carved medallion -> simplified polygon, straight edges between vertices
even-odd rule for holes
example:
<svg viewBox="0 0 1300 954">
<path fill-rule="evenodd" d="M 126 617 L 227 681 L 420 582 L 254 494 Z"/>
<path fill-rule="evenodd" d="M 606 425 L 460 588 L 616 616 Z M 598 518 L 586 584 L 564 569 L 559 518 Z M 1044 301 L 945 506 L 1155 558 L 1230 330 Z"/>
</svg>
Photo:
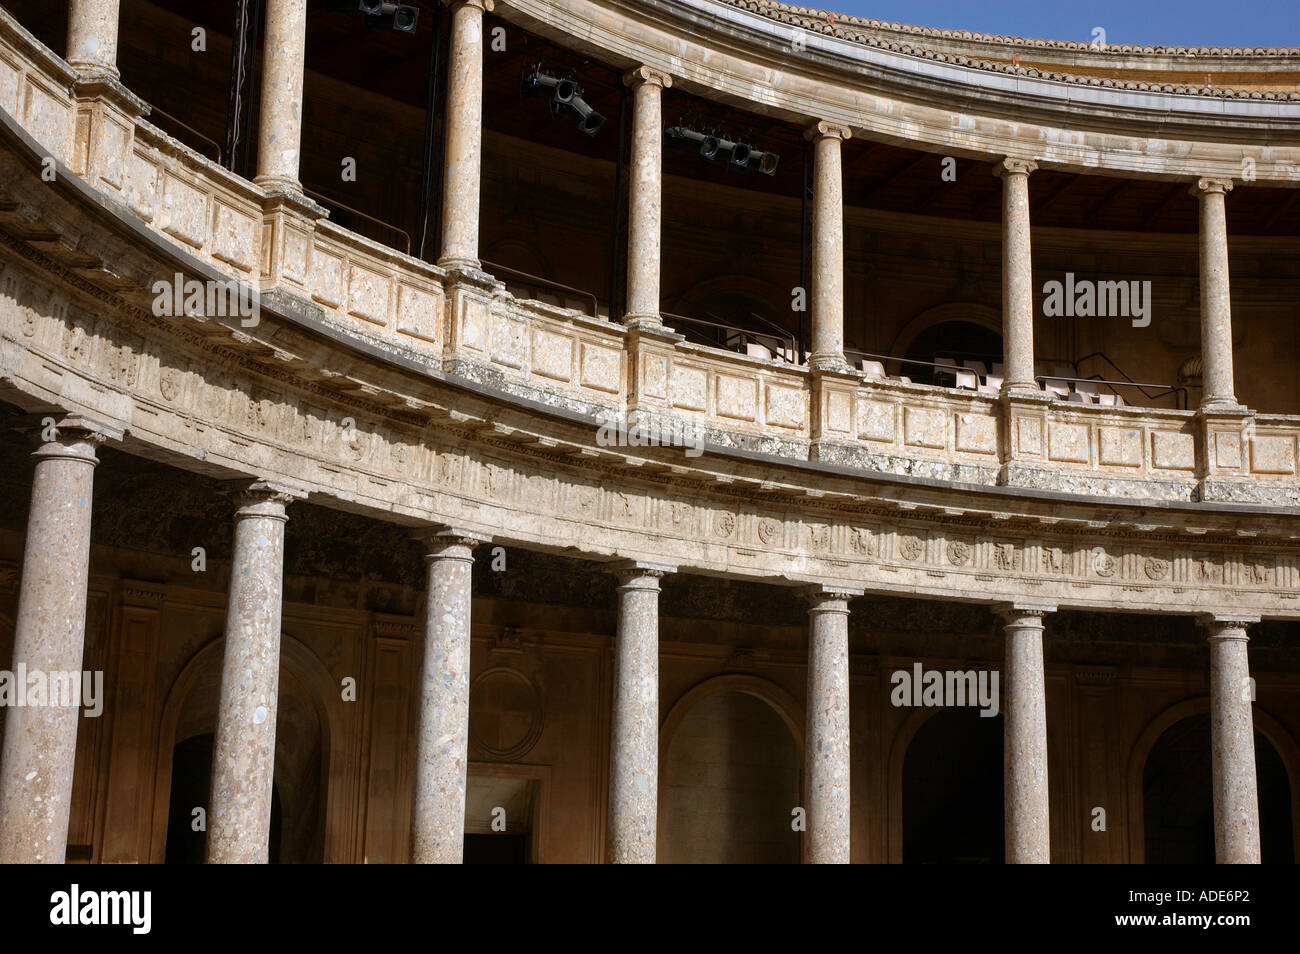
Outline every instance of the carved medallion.
<svg viewBox="0 0 1300 954">
<path fill-rule="evenodd" d="M 972 554 L 972 545 L 963 541 L 950 541 L 947 545 L 946 551 L 949 562 L 957 566 L 964 566 L 970 561 Z"/>
<path fill-rule="evenodd" d="M 1158 557 L 1147 557 L 1144 562 L 1144 571 L 1148 578 L 1154 581 L 1162 580 L 1166 578 L 1170 568 L 1170 564 L 1168 560 Z"/>
<path fill-rule="evenodd" d="M 899 539 L 898 547 L 900 555 L 905 559 L 910 561 L 914 561 L 920 558 L 924 551 L 924 545 L 922 541 L 914 536 L 904 536 Z"/>
</svg>

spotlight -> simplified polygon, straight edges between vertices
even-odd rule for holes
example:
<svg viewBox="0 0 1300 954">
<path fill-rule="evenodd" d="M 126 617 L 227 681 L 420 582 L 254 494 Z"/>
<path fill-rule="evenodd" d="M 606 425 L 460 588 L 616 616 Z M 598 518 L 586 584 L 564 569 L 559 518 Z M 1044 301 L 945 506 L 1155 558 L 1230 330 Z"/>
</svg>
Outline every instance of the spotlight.
<svg viewBox="0 0 1300 954">
<path fill-rule="evenodd" d="M 415 6 L 404 4 L 397 4 L 394 13 L 393 29 L 399 32 L 415 33 L 420 10 Z"/>
<path fill-rule="evenodd" d="M 420 9 L 411 5 L 392 2 L 388 0 L 357 0 L 357 9 L 365 16 L 367 27 L 382 28 L 386 25 L 399 32 L 415 33 Z"/>
<path fill-rule="evenodd" d="M 579 116 L 579 129 L 588 136 L 594 136 L 604 124 L 605 118 L 579 97 L 575 97 L 569 106 Z"/>
<path fill-rule="evenodd" d="M 719 140 L 715 137 L 710 136 L 702 138 L 699 149 L 699 155 L 706 159 L 711 160 L 716 158 L 720 148 Z"/>
<path fill-rule="evenodd" d="M 379 16 L 383 14 L 385 5 L 383 0 L 359 0 L 359 11 L 363 14 L 370 16 Z"/>
<path fill-rule="evenodd" d="M 678 125 L 665 128 L 665 135 L 669 146 L 684 152 L 694 153 L 707 160 L 724 161 L 731 168 L 753 170 L 770 176 L 775 174 L 780 158 L 778 154 L 758 150 L 747 144 L 734 142 L 716 134 L 706 135 L 686 125 Z"/>
<path fill-rule="evenodd" d="M 577 118 L 579 130 L 589 136 L 594 136 L 604 124 L 606 118 L 594 110 L 583 98 L 583 90 L 574 79 L 568 78 L 561 79 L 546 72 L 539 66 L 528 70 L 522 77 L 521 91 L 525 96 L 550 100 L 555 113 Z"/>
<path fill-rule="evenodd" d="M 771 176 L 775 175 L 780 158 L 779 155 L 771 152 L 762 152 L 758 154 L 759 158 L 758 163 L 758 171 L 765 175 Z"/>
<path fill-rule="evenodd" d="M 743 144 L 733 144 L 732 148 L 730 161 L 732 165 L 744 168 L 748 168 L 751 151 L 751 147 Z"/>
</svg>

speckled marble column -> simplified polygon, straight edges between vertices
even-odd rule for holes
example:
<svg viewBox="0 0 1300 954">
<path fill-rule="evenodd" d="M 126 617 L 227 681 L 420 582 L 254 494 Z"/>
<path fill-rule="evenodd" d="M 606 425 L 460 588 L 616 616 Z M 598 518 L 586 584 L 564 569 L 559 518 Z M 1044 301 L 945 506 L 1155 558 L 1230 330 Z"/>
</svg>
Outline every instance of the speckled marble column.
<svg viewBox="0 0 1300 954">
<path fill-rule="evenodd" d="M 671 75 L 643 66 L 626 73 L 623 80 L 633 91 L 633 120 L 630 170 L 627 277 L 627 312 L 624 319 L 627 323 L 661 324 L 660 303 L 662 177 L 663 129 L 661 102 L 663 89 L 671 86 Z"/>
<path fill-rule="evenodd" d="M 427 594 L 412 819 L 411 859 L 413 863 L 461 864 L 463 848 L 467 768 L 471 641 L 470 635 L 473 547 L 486 539 L 454 528 L 445 528 L 420 537 L 427 548 Z"/>
<path fill-rule="evenodd" d="M 804 793 L 807 825 L 802 854 L 804 863 L 850 863 L 850 723 L 848 653 L 848 601 L 855 594 L 818 587 L 808 589 L 810 622 L 806 711 Z"/>
<path fill-rule="evenodd" d="M 268 856 L 277 716 L 286 506 L 296 495 L 267 482 L 256 481 L 240 494 L 237 507 L 225 629 L 225 641 L 208 808 L 207 863 L 267 863 Z"/>
<path fill-rule="evenodd" d="M 1223 864 L 1260 864 L 1260 837 L 1251 689 L 1247 649 L 1247 625 L 1259 622 L 1259 617 L 1210 616 L 1201 620 L 1208 632 L 1211 654 L 1210 665 L 1212 776 L 1216 862 Z"/>
<path fill-rule="evenodd" d="M 300 192 L 299 174 L 302 128 L 307 0 L 267 0 L 265 8 L 265 35 L 262 60 L 256 182 Z"/>
<path fill-rule="evenodd" d="M 1030 175 L 1038 166 L 1032 161 L 1007 157 L 995 166 L 994 171 L 1003 180 L 1002 247 L 1002 282 L 1004 345 L 1004 366 L 1003 393 L 1041 393 L 1035 377 L 1033 331 L 1035 306 L 1032 267 L 1030 214 L 1028 180 Z"/>
<path fill-rule="evenodd" d="M 445 123 L 442 247 L 439 264 L 445 267 L 478 267 L 483 83 L 483 13 L 494 10 L 493 0 L 453 0 Z"/>
<path fill-rule="evenodd" d="M 119 25 L 119 0 L 69 0 L 68 13 L 67 54 L 65 58 L 71 66 L 82 72 L 107 72 L 116 77 L 119 73 L 116 62 Z"/>
<path fill-rule="evenodd" d="M 671 567 L 639 562 L 617 567 L 619 601 L 614 673 L 607 844 L 607 858 L 610 863 L 655 863 L 656 851 L 658 775 L 658 724 L 659 580 Z"/>
<path fill-rule="evenodd" d="M 1044 663 L 1043 649 L 1044 615 L 1055 610 L 1055 606 L 1033 606 L 1015 604 L 995 607 L 1005 620 L 1005 668 L 1003 674 L 1005 841 L 1005 859 L 1007 863 L 1050 863 L 1050 829 Z"/>
<path fill-rule="evenodd" d="M 37 449 L 19 595 L 11 670 L 24 666 L 27 672 L 79 672 L 82 667 L 87 599 L 87 590 L 96 435 L 71 428 Z M 33 705 L 2 709 L 5 726 L 3 752 L 0 756 L 0 863 L 64 863 L 80 709 L 74 707 Z"/>
<path fill-rule="evenodd" d="M 812 337 L 809 365 L 816 369 L 845 370 L 849 367 L 844 355 L 843 193 L 841 159 L 841 143 L 851 137 L 847 127 L 821 120 L 805 134 L 812 140 L 814 150 L 810 293 Z"/>
<path fill-rule="evenodd" d="M 1191 189 L 1199 203 L 1199 243 L 1203 376 L 1202 408 L 1234 408 L 1238 404 L 1235 396 L 1227 231 L 1225 207 L 1226 195 L 1233 187 L 1232 179 L 1202 178 Z"/>
</svg>

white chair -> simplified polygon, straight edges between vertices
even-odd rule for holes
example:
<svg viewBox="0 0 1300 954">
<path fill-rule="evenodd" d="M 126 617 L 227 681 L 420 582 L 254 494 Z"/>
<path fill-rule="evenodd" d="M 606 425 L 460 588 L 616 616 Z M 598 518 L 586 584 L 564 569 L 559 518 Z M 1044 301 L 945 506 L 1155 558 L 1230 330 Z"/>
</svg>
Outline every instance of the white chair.
<svg viewBox="0 0 1300 954">
<path fill-rule="evenodd" d="M 935 365 L 934 374 L 934 383 L 939 386 L 956 386 L 958 364 L 954 359 L 936 356 L 934 360 Z"/>
<path fill-rule="evenodd" d="M 1118 395 L 1111 393 L 1098 393 L 1096 396 L 1097 403 L 1101 406 L 1112 407 L 1117 406 L 1116 401 Z"/>
<path fill-rule="evenodd" d="M 1000 393 L 1001 388 L 1003 381 L 1003 376 L 999 373 L 991 373 L 985 376 L 984 381 L 978 389 L 980 393 L 996 394 Z"/>
<path fill-rule="evenodd" d="M 955 384 L 957 388 L 968 390 L 978 390 L 979 384 L 979 377 L 975 371 L 961 369 L 956 372 L 956 380 Z"/>
<path fill-rule="evenodd" d="M 883 364 L 880 361 L 863 359 L 861 362 L 861 370 L 868 378 L 875 379 L 882 379 L 886 376 Z"/>
<path fill-rule="evenodd" d="M 1074 403 L 1093 404 L 1092 395 L 1081 391 L 1070 391 L 1066 397 L 1067 401 Z"/>
<path fill-rule="evenodd" d="M 1055 378 L 1046 378 L 1043 383 L 1044 390 L 1051 394 L 1057 399 L 1067 399 L 1070 392 L 1070 388 L 1068 382 Z"/>
<path fill-rule="evenodd" d="M 964 360 L 961 365 L 967 369 L 974 372 L 977 376 L 982 377 L 986 376 L 990 371 L 983 361 L 975 360 Z M 995 367 L 994 374 L 1001 374 L 1000 367 Z"/>
<path fill-rule="evenodd" d="M 745 352 L 747 356 L 771 360 L 773 355 L 770 349 L 763 345 L 757 342 L 747 342 L 745 348 Z"/>
</svg>

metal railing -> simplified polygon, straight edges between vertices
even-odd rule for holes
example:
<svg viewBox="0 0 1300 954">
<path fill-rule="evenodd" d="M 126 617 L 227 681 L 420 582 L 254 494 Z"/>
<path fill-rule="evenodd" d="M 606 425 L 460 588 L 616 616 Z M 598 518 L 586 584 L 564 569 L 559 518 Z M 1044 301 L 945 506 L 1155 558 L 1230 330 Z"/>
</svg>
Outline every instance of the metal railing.
<svg viewBox="0 0 1300 954">
<path fill-rule="evenodd" d="M 793 364 L 798 364 L 797 344 L 794 337 L 780 328 L 776 333 L 763 332 L 724 322 L 661 311 L 662 318 L 671 319 L 673 329 L 681 331 L 685 335 L 693 332 L 701 339 L 698 343 L 716 347 L 720 345 L 733 347 L 734 336 L 739 336 L 741 345 L 758 344 L 773 352 L 775 357 Z M 696 327 L 710 328 L 730 333 L 732 337 L 721 342 L 699 332 Z M 780 343 L 778 348 L 772 348 L 764 342 Z"/>
<path fill-rule="evenodd" d="M 216 154 L 214 161 L 219 165 L 222 161 L 222 150 L 220 145 L 215 141 L 204 135 L 197 130 L 153 104 L 149 104 L 149 117 L 160 116 L 212 148 Z"/>
<path fill-rule="evenodd" d="M 480 264 L 487 271 L 492 273 L 503 272 L 522 278 L 527 283 L 538 287 L 547 288 L 573 294 L 590 302 L 591 308 L 589 314 L 593 317 L 599 317 L 599 302 L 595 295 L 589 292 L 507 266 L 480 259 Z"/>
<path fill-rule="evenodd" d="M 405 246 L 404 251 L 408 256 L 411 251 L 411 239 L 409 234 L 404 230 L 385 221 L 348 205 L 330 196 L 303 186 L 303 192 L 312 198 L 324 204 L 341 210 L 349 214 L 357 216 L 381 227 L 391 232 L 401 235 Z"/>
</svg>

